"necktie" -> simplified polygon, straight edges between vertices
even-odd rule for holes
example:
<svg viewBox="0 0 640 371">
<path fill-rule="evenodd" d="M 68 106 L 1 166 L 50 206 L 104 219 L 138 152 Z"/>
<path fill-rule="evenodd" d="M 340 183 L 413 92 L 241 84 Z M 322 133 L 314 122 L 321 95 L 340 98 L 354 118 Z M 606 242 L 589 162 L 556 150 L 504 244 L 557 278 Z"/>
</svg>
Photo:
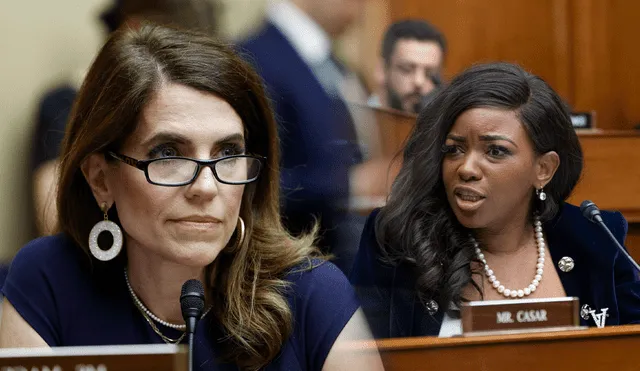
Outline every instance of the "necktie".
<svg viewBox="0 0 640 371">
<path fill-rule="evenodd" d="M 349 129 L 352 134 L 354 142 L 357 143 L 361 157 L 369 158 L 377 152 L 380 147 L 380 140 L 377 128 L 375 124 L 375 119 L 362 110 L 353 111 L 345 102 L 365 102 L 367 98 L 367 94 L 357 76 L 352 72 L 331 53 L 325 60 L 312 66 L 312 71 L 326 92 L 332 99 L 341 101 L 335 103 L 340 113 L 349 117 Z"/>
</svg>

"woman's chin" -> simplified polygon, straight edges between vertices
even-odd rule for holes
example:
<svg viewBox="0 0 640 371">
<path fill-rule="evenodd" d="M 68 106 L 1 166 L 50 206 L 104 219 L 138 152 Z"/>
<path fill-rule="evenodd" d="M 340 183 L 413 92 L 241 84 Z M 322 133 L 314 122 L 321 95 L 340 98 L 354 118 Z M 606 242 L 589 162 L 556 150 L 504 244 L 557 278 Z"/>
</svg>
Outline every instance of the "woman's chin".
<svg viewBox="0 0 640 371">
<path fill-rule="evenodd" d="M 463 213 L 456 213 L 456 217 L 461 225 L 468 229 L 478 229 L 486 227 L 487 224 L 486 221 L 481 218 L 476 214 L 470 215 L 466 215 Z"/>
<path fill-rule="evenodd" d="M 165 256 L 176 263 L 181 265 L 193 267 L 205 267 L 213 262 L 219 255 L 224 246 L 219 246 L 210 242 L 191 242 L 189 243 L 185 243 L 178 247 L 170 250 Z"/>
</svg>

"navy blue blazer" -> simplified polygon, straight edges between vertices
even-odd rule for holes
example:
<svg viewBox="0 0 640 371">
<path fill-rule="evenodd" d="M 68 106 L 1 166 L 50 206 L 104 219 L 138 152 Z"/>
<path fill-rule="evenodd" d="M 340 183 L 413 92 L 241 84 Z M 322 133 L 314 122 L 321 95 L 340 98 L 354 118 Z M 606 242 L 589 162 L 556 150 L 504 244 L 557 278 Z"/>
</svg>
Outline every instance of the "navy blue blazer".
<svg viewBox="0 0 640 371">
<path fill-rule="evenodd" d="M 355 129 L 346 105 L 341 99 L 334 98 L 327 94 L 309 67 L 282 33 L 270 22 L 254 36 L 239 45 L 240 51 L 263 78 L 269 95 L 273 103 L 279 128 L 281 155 L 281 184 L 283 195 L 283 210 L 286 225 L 293 230 L 306 229 L 313 220 L 311 214 L 322 215 L 323 221 L 327 222 L 342 211 L 339 205 L 345 205 L 349 192 L 348 168 L 361 161 L 361 154 L 356 140 Z"/>
<path fill-rule="evenodd" d="M 58 157 L 64 136 L 66 127 L 75 98 L 77 94 L 77 90 L 71 86 L 63 85 L 45 93 L 40 103 L 38 115 L 37 125 L 34 133 L 32 147 L 32 170 L 36 169 L 45 162 L 52 160 Z"/>
<path fill-rule="evenodd" d="M 581 306 L 587 304 L 598 313 L 604 308 L 609 308 L 605 325 L 640 323 L 640 282 L 637 272 L 602 231 L 583 217 L 578 207 L 565 203 L 557 217 L 543 225 L 552 261 L 560 278 L 567 296 L 579 297 Z M 375 220 L 379 210 L 375 210 L 368 218 L 350 277 L 351 282 L 355 287 L 375 338 L 422 336 L 438 336 L 444 313 L 441 309 L 431 316 L 417 297 L 414 278 L 410 274 L 411 269 L 402 269 L 402 264 L 393 266 L 381 263 L 379 246 L 375 237 Z M 603 219 L 620 243 L 624 242 L 627 230 L 627 223 L 620 213 L 602 212 Z M 558 268 L 557 261 L 566 256 L 573 258 L 575 266 L 570 272 L 563 272 Z M 581 319 L 581 326 L 596 326 L 592 318 L 588 320 Z"/>
</svg>

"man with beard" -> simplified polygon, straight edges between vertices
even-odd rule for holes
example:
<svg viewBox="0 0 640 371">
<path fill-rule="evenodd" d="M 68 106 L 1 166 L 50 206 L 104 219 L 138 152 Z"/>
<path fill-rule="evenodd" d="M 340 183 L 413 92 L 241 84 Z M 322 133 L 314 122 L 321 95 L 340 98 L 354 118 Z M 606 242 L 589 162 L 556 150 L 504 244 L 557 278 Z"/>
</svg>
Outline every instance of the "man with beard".
<svg viewBox="0 0 640 371">
<path fill-rule="evenodd" d="M 442 83 L 441 73 L 446 52 L 446 41 L 443 35 L 433 25 L 421 20 L 404 20 L 392 24 L 385 34 L 382 46 L 381 61 L 376 73 L 379 84 L 376 95 L 371 96 L 368 102 L 371 107 L 385 107 L 415 113 L 432 97 Z"/>
</svg>

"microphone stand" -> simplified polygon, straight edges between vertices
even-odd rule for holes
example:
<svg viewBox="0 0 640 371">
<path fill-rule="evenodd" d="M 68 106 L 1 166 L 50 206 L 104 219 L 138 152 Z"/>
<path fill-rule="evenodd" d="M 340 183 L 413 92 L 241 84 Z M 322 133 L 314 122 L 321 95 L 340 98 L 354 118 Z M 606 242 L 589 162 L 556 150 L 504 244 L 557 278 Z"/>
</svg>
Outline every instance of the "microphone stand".
<svg viewBox="0 0 640 371">
<path fill-rule="evenodd" d="M 624 255 L 629 262 L 634 266 L 636 270 L 640 272 L 640 267 L 621 244 L 618 241 L 603 221 L 599 214 L 596 218 L 596 224 L 601 227 L 615 244 L 623 255 Z"/>
<path fill-rule="evenodd" d="M 188 349 L 189 353 L 188 360 L 188 371 L 193 371 L 193 363 L 194 345 L 194 341 L 195 331 L 196 325 L 200 317 L 200 314 L 198 314 L 197 317 L 187 317 L 187 327 Z"/>
<path fill-rule="evenodd" d="M 194 344 L 194 332 L 190 332 L 188 335 L 188 350 L 189 354 L 188 361 L 188 371 L 193 371 L 193 364 Z"/>
<path fill-rule="evenodd" d="M 586 200 L 581 203 L 580 208 L 583 216 L 603 229 L 611 241 L 613 241 L 619 250 L 626 258 L 635 268 L 640 273 L 640 267 L 616 238 L 604 222 L 601 216 L 600 210 L 591 200 Z"/>
<path fill-rule="evenodd" d="M 194 339 L 196 325 L 202 314 L 205 299 L 204 290 L 200 281 L 192 279 L 185 282 L 182 287 L 180 299 L 180 302 L 182 314 L 185 321 L 188 340 L 188 370 L 193 371 Z"/>
</svg>

